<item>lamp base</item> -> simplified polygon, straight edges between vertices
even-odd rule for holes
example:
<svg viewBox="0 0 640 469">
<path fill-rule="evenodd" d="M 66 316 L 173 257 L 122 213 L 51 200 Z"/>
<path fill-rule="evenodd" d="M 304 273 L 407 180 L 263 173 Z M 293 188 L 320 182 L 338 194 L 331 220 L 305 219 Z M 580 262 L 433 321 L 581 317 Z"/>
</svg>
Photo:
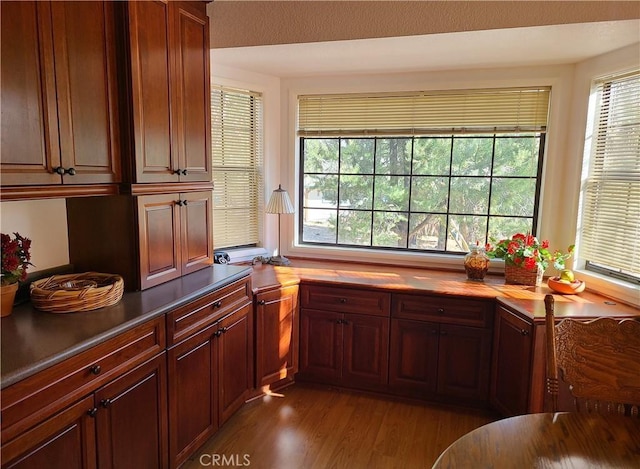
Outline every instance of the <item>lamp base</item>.
<svg viewBox="0 0 640 469">
<path fill-rule="evenodd" d="M 269 264 L 279 266 L 288 266 L 292 264 L 289 259 L 283 256 L 276 256 L 268 257 L 258 256 L 253 259 L 252 264 L 254 265 L 260 262 L 263 264 Z"/>
<path fill-rule="evenodd" d="M 279 256 L 274 256 L 270 257 L 267 263 L 272 265 L 281 266 L 287 266 L 291 265 L 291 263 L 289 259 L 284 256 L 283 256 L 277 255 Z"/>
</svg>

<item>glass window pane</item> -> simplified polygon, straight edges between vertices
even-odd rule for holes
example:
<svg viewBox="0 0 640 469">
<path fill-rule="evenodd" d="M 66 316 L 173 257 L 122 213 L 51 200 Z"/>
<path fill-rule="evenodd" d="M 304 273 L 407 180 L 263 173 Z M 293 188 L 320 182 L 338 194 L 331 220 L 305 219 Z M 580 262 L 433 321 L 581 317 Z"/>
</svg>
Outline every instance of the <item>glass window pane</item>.
<svg viewBox="0 0 640 469">
<path fill-rule="evenodd" d="M 426 138 L 416 138 L 414 142 L 413 175 L 449 175 L 449 171 L 451 155 L 451 151 L 452 137 L 440 137 Z"/>
<path fill-rule="evenodd" d="M 338 139 L 304 139 L 304 158 L 303 167 L 305 173 L 338 173 Z"/>
<path fill-rule="evenodd" d="M 338 241 L 339 244 L 347 244 L 371 246 L 371 234 L 372 212 L 366 211 L 340 210 L 339 218 Z"/>
<path fill-rule="evenodd" d="M 483 216 L 461 215 L 450 215 L 449 220 L 447 243 L 447 250 L 457 252 L 468 252 L 470 246 L 474 245 L 478 242 L 481 245 L 485 245 L 486 241 L 487 217 Z"/>
<path fill-rule="evenodd" d="M 337 203 L 338 191 L 338 176 L 332 175 L 327 176 L 321 175 L 306 175 L 304 179 L 303 206 L 306 207 L 335 208 Z"/>
<path fill-rule="evenodd" d="M 435 250 L 439 250 L 443 251 L 445 249 L 446 229 L 446 215 L 434 214 L 410 214 L 409 248 L 414 249 Z"/>
<path fill-rule="evenodd" d="M 302 241 L 314 243 L 336 243 L 336 225 L 337 215 L 336 210 L 330 210 L 306 208 L 303 211 L 302 223 L 303 221 Z"/>
<path fill-rule="evenodd" d="M 380 139 L 376 139 L 375 174 L 411 175 L 411 150 L 412 138 L 400 138 Z"/>
<path fill-rule="evenodd" d="M 344 175 L 340 177 L 340 208 L 345 208 L 372 209 L 373 191 L 373 176 L 366 176 Z"/>
<path fill-rule="evenodd" d="M 419 176 L 412 178 L 411 207 L 411 211 L 434 212 L 446 212 L 447 208 L 448 193 L 449 187 L 449 178 L 445 177 L 437 177 Z"/>
<path fill-rule="evenodd" d="M 530 137 L 507 137 L 496 139 L 494 163 L 494 175 L 499 176 L 526 176 L 535 177 L 537 173 L 539 148 L 539 138 L 532 136 Z"/>
<path fill-rule="evenodd" d="M 449 212 L 463 214 L 486 214 L 488 210 L 489 192 L 490 182 L 489 178 L 477 177 L 456 177 L 451 178 L 450 201 Z"/>
<path fill-rule="evenodd" d="M 529 217 L 533 216 L 535 196 L 536 183 L 535 179 L 507 178 L 494 178 L 492 184 L 491 208 L 490 215 L 499 215 L 520 216 Z"/>
<path fill-rule="evenodd" d="M 375 185 L 374 210 L 400 211 L 408 211 L 409 205 L 409 193 L 410 177 L 400 176 L 375 176 Z"/>
<path fill-rule="evenodd" d="M 533 226 L 533 220 L 530 218 L 502 217 L 489 217 L 489 230 L 488 235 L 490 242 L 494 242 L 511 237 L 514 233 L 531 233 Z"/>
<path fill-rule="evenodd" d="M 372 137 L 368 139 L 341 139 L 340 143 L 341 147 L 340 162 L 340 172 L 343 174 L 373 174 L 373 165 L 374 159 L 373 157 L 375 140 Z"/>
<path fill-rule="evenodd" d="M 406 244 L 408 229 L 408 217 L 406 213 L 388 212 L 375 212 L 373 218 L 373 246 L 379 246 L 405 248 Z"/>
<path fill-rule="evenodd" d="M 493 138 L 465 137 L 455 137 L 453 145 L 453 152 L 451 170 L 452 175 L 489 175 L 491 172 L 491 165 L 493 146 Z"/>
</svg>

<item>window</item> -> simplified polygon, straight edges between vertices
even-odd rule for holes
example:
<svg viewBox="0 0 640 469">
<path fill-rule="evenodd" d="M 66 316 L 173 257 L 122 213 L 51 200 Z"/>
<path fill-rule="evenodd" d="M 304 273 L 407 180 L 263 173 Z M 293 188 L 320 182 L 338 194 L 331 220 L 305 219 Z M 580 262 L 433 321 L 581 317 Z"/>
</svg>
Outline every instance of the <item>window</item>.
<svg viewBox="0 0 640 469">
<path fill-rule="evenodd" d="M 640 285 L 640 148 L 640 71 L 632 73 L 607 78 L 597 81 L 595 89 L 595 98 L 590 114 L 594 117 L 587 130 L 586 161 L 581 196 L 581 220 L 579 224 L 578 256 L 585 261 L 585 269 L 596 271 Z"/>
<path fill-rule="evenodd" d="M 262 99 L 259 93 L 213 86 L 212 91 L 212 138 L 213 178 L 214 184 L 213 199 L 214 216 L 213 220 L 214 244 L 215 249 L 245 246 L 256 246 L 259 241 L 263 186 L 262 173 L 263 150 L 262 139 Z"/>
<path fill-rule="evenodd" d="M 508 236 L 516 232 L 535 232 L 549 97 L 549 88 L 530 89 L 476 90 L 427 94 L 311 96 L 300 97 L 299 127 L 301 162 L 301 210 L 298 239 L 304 244 L 312 244 L 457 253 L 468 252 L 470 244 Z"/>
</svg>

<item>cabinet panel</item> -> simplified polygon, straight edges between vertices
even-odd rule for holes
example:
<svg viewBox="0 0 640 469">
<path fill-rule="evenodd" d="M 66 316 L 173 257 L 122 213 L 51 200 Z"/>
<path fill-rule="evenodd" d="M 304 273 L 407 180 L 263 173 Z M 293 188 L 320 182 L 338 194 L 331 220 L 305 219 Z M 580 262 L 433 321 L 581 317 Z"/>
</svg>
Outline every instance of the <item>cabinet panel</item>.
<svg viewBox="0 0 640 469">
<path fill-rule="evenodd" d="M 179 169 L 187 172 L 180 175 L 180 181 L 211 181 L 210 132 L 209 49 L 209 28 L 205 5 L 192 2 L 176 2 L 172 3 L 173 48 L 175 59 L 175 75 L 172 89 L 175 95 L 174 122 L 176 127 L 174 147 L 176 152 Z"/>
<path fill-rule="evenodd" d="M 303 309 L 301 313 L 300 340 L 301 344 L 300 351 L 300 377 L 324 380 L 330 382 L 336 382 L 341 378 L 342 356 L 342 326 L 339 321 L 343 315 L 338 313 Z"/>
<path fill-rule="evenodd" d="M 298 299 L 298 286 L 290 286 L 273 291 L 256 294 L 256 313 L 255 317 L 256 339 L 256 387 L 267 386 L 286 378 L 292 378 L 298 370 L 298 348 L 299 326 Z"/>
<path fill-rule="evenodd" d="M 496 321 L 494 333 L 493 354 L 493 360 L 490 397 L 492 405 L 504 415 L 518 415 L 528 413 L 531 373 L 533 325 L 499 306 L 496 310 Z"/>
<path fill-rule="evenodd" d="M 11 441 L 2 445 L 2 452 L 1 456 L 3 468 L 28 469 L 43 467 L 61 469 L 91 469 L 96 467 L 95 426 L 94 418 L 88 416 L 88 411 L 94 407 L 94 401 L 93 396 L 88 396 L 52 417 L 48 419 Z"/>
<path fill-rule="evenodd" d="M 386 385 L 388 377 L 389 331 L 389 318 L 370 316 L 345 314 L 343 320 L 344 360 L 342 374 L 342 379 L 345 385 L 355 385 L 359 387 L 379 387 Z"/>
<path fill-rule="evenodd" d="M 173 174 L 174 165 L 171 149 L 172 128 L 171 117 L 170 74 L 168 21 L 169 15 L 169 2 L 149 1 L 147 2 L 128 2 L 131 67 L 131 96 L 133 107 L 133 129 L 135 144 L 135 174 L 136 182 L 164 182 L 177 181 L 177 176 Z"/>
<path fill-rule="evenodd" d="M 63 178 L 64 182 L 77 184 L 118 182 L 120 178 L 117 93 L 114 11 L 113 2 L 52 2 L 53 34 L 61 151 L 61 164 L 65 169 L 74 168 L 75 175 L 67 173 Z"/>
<path fill-rule="evenodd" d="M 440 333 L 438 353 L 438 369 L 437 392 L 443 396 L 449 396 L 458 399 L 466 399 L 478 402 L 486 402 L 488 398 L 490 366 L 491 338 L 491 331 L 482 329 L 463 326 L 440 325 Z"/>
<path fill-rule="evenodd" d="M 389 372 L 389 383 L 392 390 L 418 397 L 423 397 L 434 393 L 436 388 L 438 357 L 439 325 L 432 323 L 398 319 L 393 319 L 391 323 L 390 367 Z"/>
<path fill-rule="evenodd" d="M 219 425 L 223 424 L 233 413 L 239 409 L 246 400 L 253 385 L 253 317 L 251 309 L 252 304 L 247 304 L 221 321 L 218 329 L 221 333 L 218 338 L 219 366 L 218 370 L 219 380 Z"/>
<path fill-rule="evenodd" d="M 180 194 L 180 198 L 184 204 L 181 208 L 181 244 L 182 251 L 181 256 L 182 275 L 201 269 L 204 265 L 209 265 L 213 263 L 212 232 L 212 192 L 197 192 Z"/>
<path fill-rule="evenodd" d="M 96 392 L 95 400 L 99 410 L 96 415 L 99 465 L 101 469 L 109 468 L 116 469 L 136 469 L 147 468 L 151 469 L 167 467 L 168 462 L 167 443 L 168 434 L 166 404 L 167 400 L 166 379 L 166 356 L 164 353 L 110 383 Z"/>
<path fill-rule="evenodd" d="M 218 427 L 217 375 L 216 366 L 218 358 L 214 342 L 218 324 L 211 326 L 183 342 L 168 350 L 169 400 L 169 419 L 171 426 L 169 447 L 171 467 L 175 467 L 185 460 L 188 455 L 210 437 Z"/>
</svg>

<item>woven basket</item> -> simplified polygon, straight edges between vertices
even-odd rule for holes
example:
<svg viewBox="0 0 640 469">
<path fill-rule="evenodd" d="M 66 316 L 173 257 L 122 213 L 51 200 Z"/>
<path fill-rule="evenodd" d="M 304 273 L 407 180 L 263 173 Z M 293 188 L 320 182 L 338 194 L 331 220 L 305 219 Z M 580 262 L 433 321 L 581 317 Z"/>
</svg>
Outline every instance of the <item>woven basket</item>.
<svg viewBox="0 0 640 469">
<path fill-rule="evenodd" d="M 541 284 L 544 271 L 539 267 L 536 272 L 519 267 L 505 264 L 505 284 L 512 284 L 532 286 L 537 286 Z"/>
<path fill-rule="evenodd" d="M 43 311 L 58 313 L 79 312 L 94 310 L 100 308 L 113 305 L 119 302 L 122 297 L 124 289 L 124 283 L 122 277 L 118 275 L 90 272 L 78 274 L 56 275 L 36 281 L 31 284 L 30 291 L 31 301 L 34 307 Z"/>
</svg>

